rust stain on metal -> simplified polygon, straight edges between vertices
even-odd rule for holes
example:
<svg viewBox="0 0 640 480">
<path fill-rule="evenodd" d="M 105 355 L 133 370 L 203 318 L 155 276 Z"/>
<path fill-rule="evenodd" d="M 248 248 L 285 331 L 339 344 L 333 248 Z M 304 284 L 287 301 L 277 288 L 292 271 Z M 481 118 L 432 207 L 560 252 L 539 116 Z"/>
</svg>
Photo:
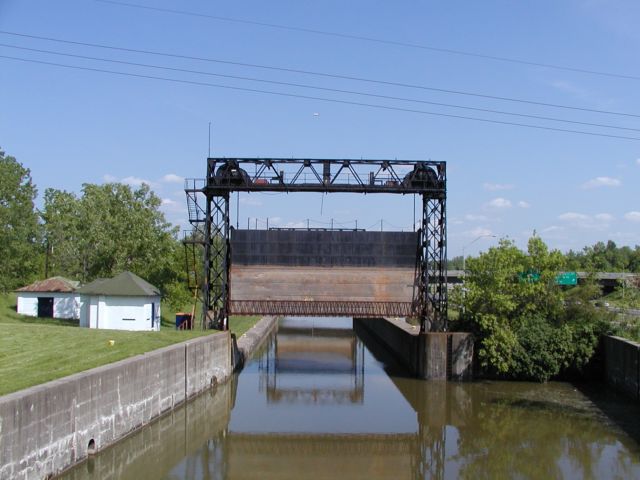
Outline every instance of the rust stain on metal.
<svg viewBox="0 0 640 480">
<path fill-rule="evenodd" d="M 231 301 L 333 301 L 356 302 L 412 302 L 414 291 L 413 287 L 415 274 L 414 269 L 400 268 L 353 268 L 345 267 L 339 268 L 256 266 L 232 266 L 231 271 L 230 293 Z"/>
</svg>

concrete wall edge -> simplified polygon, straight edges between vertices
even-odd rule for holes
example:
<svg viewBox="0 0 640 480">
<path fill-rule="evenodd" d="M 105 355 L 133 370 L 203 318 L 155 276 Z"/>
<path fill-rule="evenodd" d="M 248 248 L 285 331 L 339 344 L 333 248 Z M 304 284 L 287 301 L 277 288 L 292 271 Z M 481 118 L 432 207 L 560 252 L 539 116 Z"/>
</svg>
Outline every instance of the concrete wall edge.
<svg viewBox="0 0 640 480">
<path fill-rule="evenodd" d="M 222 335 L 229 334 L 226 332 L 218 332 L 198 337 L 156 349 L 129 357 L 110 363 L 79 372 L 43 383 L 0 396 L 0 403 L 32 394 L 40 391 L 49 389 L 53 386 L 75 381 L 76 380 L 85 377 L 90 374 L 98 373 L 110 370 L 115 367 L 123 366 L 123 365 L 134 362 L 142 358 L 150 356 L 159 355 L 167 351 L 171 351 L 177 348 L 184 348 L 188 345 L 201 343 L 210 336 Z"/>
<path fill-rule="evenodd" d="M 0 480 L 13 479 L 25 480 L 47 478 L 60 473 L 87 458 L 95 441 L 94 451 L 103 450 L 173 410 L 193 397 L 217 384 L 225 383 L 232 376 L 231 337 L 230 332 L 220 332 L 188 340 L 18 391 L 0 397 Z"/>
<path fill-rule="evenodd" d="M 263 316 L 253 327 L 246 332 L 238 339 L 232 338 L 232 350 L 233 370 L 237 372 L 241 370 L 246 362 L 260 347 L 269 336 L 274 329 L 277 329 L 278 322 L 280 317 L 276 316 Z"/>
</svg>

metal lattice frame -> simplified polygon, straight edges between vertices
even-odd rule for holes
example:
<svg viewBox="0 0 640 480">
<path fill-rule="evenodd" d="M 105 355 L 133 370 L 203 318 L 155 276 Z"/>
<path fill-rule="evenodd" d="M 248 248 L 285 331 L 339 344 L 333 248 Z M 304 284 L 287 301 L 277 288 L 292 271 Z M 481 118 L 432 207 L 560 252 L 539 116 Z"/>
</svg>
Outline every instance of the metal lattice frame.
<svg viewBox="0 0 640 480">
<path fill-rule="evenodd" d="M 207 178 L 203 180 L 187 179 L 185 186 L 190 221 L 194 228 L 194 238 L 200 236 L 204 247 L 203 310 L 203 327 L 227 329 L 229 314 L 277 308 L 283 313 L 313 315 L 359 314 L 363 316 L 380 315 L 415 316 L 421 318 L 421 331 L 443 331 L 447 329 L 446 246 L 446 166 L 445 162 L 396 160 L 362 160 L 249 158 L 207 158 Z M 422 196 L 423 209 L 416 269 L 416 293 L 412 304 L 392 305 L 344 305 L 329 307 L 315 302 L 315 307 L 308 305 L 271 304 L 259 300 L 231 307 L 229 294 L 230 262 L 230 232 L 229 199 L 232 191 L 256 192 L 265 191 L 300 192 L 336 192 L 418 194 Z M 412 167 L 414 175 L 401 176 L 395 170 L 400 167 Z M 202 195 L 206 198 L 204 207 L 198 202 Z M 253 176 L 248 173 L 249 167 L 256 167 Z M 259 312 L 276 314 L 272 310 Z"/>
<path fill-rule="evenodd" d="M 418 283 L 417 305 L 421 320 L 421 331 L 447 331 L 447 284 L 446 275 L 447 271 L 446 260 L 446 198 L 434 199 L 423 194 L 423 212 L 420 232 L 420 244 L 418 250 L 418 273 L 417 277 Z"/>
<path fill-rule="evenodd" d="M 230 236 L 229 198 L 229 194 L 209 197 L 206 207 L 206 215 L 204 257 L 205 257 L 203 290 L 204 294 L 204 315 L 206 326 L 218 328 L 224 330 L 228 329 L 229 303 Z"/>
<path fill-rule="evenodd" d="M 236 300 L 230 302 L 230 313 L 237 315 L 270 315 L 293 316 L 350 316 L 362 318 L 401 317 L 413 316 L 412 302 L 367 302 L 345 301 L 294 301 L 272 300 Z"/>
</svg>

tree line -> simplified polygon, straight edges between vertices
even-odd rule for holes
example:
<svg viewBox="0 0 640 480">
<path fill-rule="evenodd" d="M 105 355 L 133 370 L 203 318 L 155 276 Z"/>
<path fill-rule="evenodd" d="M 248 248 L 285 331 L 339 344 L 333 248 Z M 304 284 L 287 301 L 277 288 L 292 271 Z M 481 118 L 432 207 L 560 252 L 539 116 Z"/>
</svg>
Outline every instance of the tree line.
<svg viewBox="0 0 640 480">
<path fill-rule="evenodd" d="M 83 184 L 80 194 L 49 188 L 45 190 L 41 210 L 34 207 L 38 192 L 29 170 L 12 157 L 0 152 L 0 291 L 7 292 L 46 276 L 58 275 L 86 282 L 130 270 L 160 288 L 172 308 L 182 308 L 189 300 L 183 247 L 177 236 L 178 230 L 168 222 L 160 210 L 161 200 L 146 184 L 136 188 L 117 183 Z M 451 295 L 451 305 L 461 313 L 453 329 L 474 332 L 480 368 L 484 374 L 501 378 L 546 380 L 559 374 L 584 369 L 594 354 L 600 336 L 611 331 L 611 324 L 604 313 L 591 303 L 597 285 L 570 289 L 557 285 L 555 280 L 558 272 L 572 270 L 638 272 L 640 248 L 617 247 L 614 242 L 599 243 L 580 252 L 563 253 L 548 248 L 539 237 L 529 239 L 527 251 L 520 251 L 511 240 L 501 239 L 498 245 L 474 258 L 467 258 L 464 288 L 457 288 Z M 522 272 L 536 272 L 534 277 L 526 277 Z"/>
<path fill-rule="evenodd" d="M 0 291 L 7 292 L 47 276 L 61 276 L 86 282 L 99 278 L 111 277 L 125 270 L 135 273 L 161 289 L 165 297 L 176 307 L 183 305 L 189 297 L 187 289 L 183 247 L 178 238 L 178 228 L 171 225 L 160 210 L 161 199 L 145 184 L 137 188 L 118 183 L 94 184 L 83 184 L 80 194 L 49 188 L 45 190 L 41 210 L 34 207 L 38 192 L 29 169 L 0 150 L 0 257 L 2 264 L 0 271 Z"/>
<path fill-rule="evenodd" d="M 587 246 L 578 251 L 570 250 L 564 255 L 566 261 L 564 267 L 569 271 L 600 272 L 617 272 L 640 273 L 640 245 L 637 245 L 633 248 L 626 246 L 618 247 L 614 241 L 610 240 L 605 243 L 600 241 L 591 246 Z M 462 270 L 464 264 L 462 256 L 456 256 L 448 260 L 448 270 Z"/>
</svg>

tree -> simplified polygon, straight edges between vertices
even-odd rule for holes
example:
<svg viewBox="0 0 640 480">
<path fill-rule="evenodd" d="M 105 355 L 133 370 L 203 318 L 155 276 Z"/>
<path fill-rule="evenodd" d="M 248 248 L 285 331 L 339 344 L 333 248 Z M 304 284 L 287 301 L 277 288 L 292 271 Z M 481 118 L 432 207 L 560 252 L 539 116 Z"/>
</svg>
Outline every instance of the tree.
<svg viewBox="0 0 640 480">
<path fill-rule="evenodd" d="M 618 247 L 614 241 L 610 240 L 606 242 L 598 242 L 592 246 L 585 247 L 581 252 L 575 252 L 571 250 L 566 254 L 567 262 L 567 267 L 571 270 L 579 270 L 593 272 L 601 272 L 606 271 L 615 272 L 619 272 L 623 271 L 640 273 L 640 246 L 636 246 L 634 250 L 628 246 Z"/>
<path fill-rule="evenodd" d="M 82 257 L 81 248 L 84 233 L 80 221 L 81 202 L 74 194 L 54 189 L 46 189 L 44 197 L 44 206 L 41 216 L 43 223 L 46 257 L 45 261 L 48 273 L 66 276 L 72 278 L 81 278 L 82 266 Z"/>
<path fill-rule="evenodd" d="M 37 194 L 36 188 L 32 180 L 29 169 L 26 168 L 13 157 L 7 156 L 0 149 L 0 281 L 0 291 L 5 292 L 28 283 L 34 279 L 38 272 L 41 261 L 39 238 L 38 216 L 34 208 L 34 200 Z"/>
<path fill-rule="evenodd" d="M 567 305 L 564 292 L 555 282 L 556 274 L 564 269 L 565 259 L 558 250 L 550 251 L 539 237 L 529 239 L 527 253 L 520 251 L 513 242 L 504 239 L 495 247 L 477 257 L 467 260 L 468 275 L 465 281 L 463 325 L 476 335 L 478 356 L 481 367 L 485 373 L 493 376 L 544 381 L 564 371 L 582 368 L 593 354 L 600 334 L 606 331 L 608 324 L 589 302 L 576 301 Z"/>
<path fill-rule="evenodd" d="M 451 259 L 448 260 L 447 265 L 448 270 L 462 270 L 464 264 L 462 256 L 456 256 Z"/>
<path fill-rule="evenodd" d="M 176 239 L 177 229 L 169 224 L 160 210 L 161 199 L 145 184 L 135 190 L 125 184 L 109 183 L 104 185 L 85 184 L 80 198 L 71 193 L 50 189 L 46 191 L 43 216 L 45 234 L 50 244 L 50 265 L 52 272 L 86 281 L 101 277 L 109 277 L 126 270 L 130 270 L 166 292 L 170 291 L 177 295 L 185 295 L 184 259 L 181 243 Z"/>
</svg>

